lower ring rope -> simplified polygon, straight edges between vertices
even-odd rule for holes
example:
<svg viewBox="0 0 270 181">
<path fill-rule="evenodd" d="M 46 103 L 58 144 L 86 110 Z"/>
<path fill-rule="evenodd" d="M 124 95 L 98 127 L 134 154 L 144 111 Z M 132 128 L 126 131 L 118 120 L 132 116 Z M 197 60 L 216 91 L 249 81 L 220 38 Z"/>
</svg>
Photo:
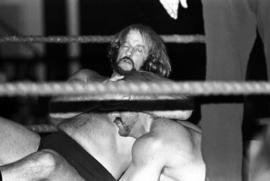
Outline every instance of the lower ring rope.
<svg viewBox="0 0 270 181">
<path fill-rule="evenodd" d="M 131 82 L 126 83 L 120 82 L 112 82 L 107 84 L 94 82 L 84 83 L 79 82 L 69 83 L 65 82 L 43 83 L 27 83 L 23 82 L 11 83 L 6 83 L 0 84 L 0 96 L 45 96 L 68 95 L 89 95 L 93 96 L 92 100 L 96 100 L 98 96 L 104 96 L 104 99 L 106 99 L 106 95 L 111 94 L 126 94 L 149 95 L 154 95 L 152 94 L 161 95 L 179 94 L 192 95 L 202 95 L 206 96 L 211 95 L 249 95 L 270 94 L 270 83 L 266 81 L 261 81 L 239 82 L 229 81 L 231 82 L 217 81 L 208 82 L 198 81 L 189 81 L 183 82 L 184 81 L 180 82 L 135 82 L 137 83 Z M 111 96 L 109 96 L 111 100 Z M 114 99 L 118 99 L 117 97 Z"/>
<path fill-rule="evenodd" d="M 30 125 L 26 127 L 32 131 L 40 133 L 46 133 L 53 132 L 57 131 L 57 129 L 54 125 L 44 124 L 41 124 L 37 125 Z"/>
<path fill-rule="evenodd" d="M 64 82 L 56 83 L 10 83 L 0 84 L 0 96 L 33 95 L 79 95 L 83 94 L 90 95 L 95 95 L 90 98 L 94 100 L 99 99 L 100 101 L 100 95 L 105 95 L 102 99 L 106 100 L 106 95 L 113 94 L 133 93 L 142 95 L 149 94 L 160 94 L 164 95 L 173 94 L 204 95 L 239 95 L 262 94 L 270 94 L 270 83 L 265 81 L 253 82 L 252 81 L 248 82 L 220 82 L 183 82 L 167 83 L 163 82 L 155 83 L 144 82 L 140 83 L 126 83 L 114 82 L 106 84 L 102 83 L 62 83 Z M 57 129 L 54 125 L 44 124 L 39 125 L 31 125 L 27 126 L 30 130 L 41 133 L 55 132 Z M 107 96 L 111 98 L 111 96 Z"/>
</svg>

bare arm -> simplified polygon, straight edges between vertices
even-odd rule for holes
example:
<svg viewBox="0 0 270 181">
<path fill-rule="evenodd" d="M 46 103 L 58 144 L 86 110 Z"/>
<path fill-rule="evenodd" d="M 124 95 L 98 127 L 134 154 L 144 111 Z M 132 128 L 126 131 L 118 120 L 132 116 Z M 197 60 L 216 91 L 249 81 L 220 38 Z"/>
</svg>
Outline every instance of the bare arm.
<svg viewBox="0 0 270 181">
<path fill-rule="evenodd" d="M 31 180 L 32 181 L 46 180 L 57 181 L 84 181 L 84 180 L 73 167 L 66 162 L 65 159 L 55 152 L 51 150 L 43 150 L 38 152 L 33 153 L 25 157 L 18 161 L 5 165 L 0 166 L 0 170 L 2 174 L 3 181 L 15 181 L 13 180 L 27 181 Z"/>
<path fill-rule="evenodd" d="M 21 180 L 21 181 L 26 180 L 38 180 L 46 178 L 49 174 L 54 168 L 54 162 L 52 156 L 47 152 L 36 152 L 15 162 L 0 166 L 0 170 L 4 181 L 8 181 Z"/>
<path fill-rule="evenodd" d="M 40 136 L 36 133 L 31 131 L 24 126 L 13 121 L 0 117 L 0 165 L 10 163 L 18 160 L 25 156 L 34 152 L 37 150 L 40 140 Z"/>
<path fill-rule="evenodd" d="M 137 139 L 133 146 L 132 151 L 132 161 L 129 167 L 125 173 L 120 180 L 121 181 L 158 181 L 165 162 L 164 161 L 164 156 L 161 155 L 162 151 L 162 147 L 161 143 L 154 138 L 148 135 Z"/>
</svg>

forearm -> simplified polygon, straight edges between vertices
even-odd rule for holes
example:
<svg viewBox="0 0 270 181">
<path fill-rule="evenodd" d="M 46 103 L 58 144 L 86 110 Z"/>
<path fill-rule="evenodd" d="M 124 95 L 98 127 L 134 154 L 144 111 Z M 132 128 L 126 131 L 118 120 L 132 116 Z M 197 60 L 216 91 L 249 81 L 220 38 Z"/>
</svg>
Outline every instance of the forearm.
<svg viewBox="0 0 270 181">
<path fill-rule="evenodd" d="M 42 177 L 42 173 L 36 172 L 34 169 L 27 165 L 23 165 L 16 163 L 12 163 L 14 164 L 5 165 L 0 167 L 0 171 L 2 176 L 2 180 L 0 180 L 1 181 L 16 181 L 14 180 L 27 181 L 31 180 L 33 181 L 43 179 Z"/>
<path fill-rule="evenodd" d="M 2 180 L 5 181 L 13 181 L 15 180 L 26 181 L 33 180 L 31 181 L 40 180 L 48 177 L 48 175 L 52 172 L 53 168 L 54 168 L 49 154 L 45 152 L 37 152 L 22 158 L 22 159 L 12 163 L 0 166 L 0 170 L 2 174 Z"/>
</svg>

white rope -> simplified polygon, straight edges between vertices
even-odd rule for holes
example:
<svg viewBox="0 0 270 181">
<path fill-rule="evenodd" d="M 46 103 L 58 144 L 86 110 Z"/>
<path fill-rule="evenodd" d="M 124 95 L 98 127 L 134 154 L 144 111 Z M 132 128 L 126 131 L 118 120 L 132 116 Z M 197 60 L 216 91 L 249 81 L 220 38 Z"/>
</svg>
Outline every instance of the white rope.
<svg viewBox="0 0 270 181">
<path fill-rule="evenodd" d="M 26 127 L 32 131 L 40 133 L 45 133 L 54 132 L 58 130 L 54 125 L 46 124 L 39 124 L 34 125 L 30 125 Z"/>
<path fill-rule="evenodd" d="M 103 96 L 105 100 L 107 97 L 111 99 L 113 96 L 106 96 L 112 94 L 125 94 L 148 95 L 156 94 L 159 95 L 182 94 L 191 95 L 235 95 L 266 94 L 270 94 L 270 83 L 265 81 L 251 82 L 235 82 L 233 81 L 229 82 L 215 81 L 211 82 L 197 81 L 187 81 L 185 82 L 139 82 L 111 82 L 106 84 L 102 83 L 93 82 L 87 83 L 73 83 L 61 82 L 39 83 L 26 83 L 22 82 L 12 83 L 8 83 L 0 84 L 0 96 L 44 96 L 67 95 L 88 95 L 93 96 L 93 100 L 97 96 Z M 120 98 L 117 95 L 115 99 Z"/>
<path fill-rule="evenodd" d="M 92 100 L 101 100 L 99 96 L 103 96 L 102 99 L 105 100 L 108 98 L 112 99 L 112 96 L 107 95 L 117 94 L 116 95 L 127 93 L 137 94 L 141 95 L 154 94 L 165 95 L 174 94 L 202 95 L 206 96 L 211 95 L 243 95 L 270 94 L 270 83 L 265 81 L 261 81 L 237 82 L 230 81 L 230 82 L 219 81 L 207 82 L 201 82 L 195 81 L 193 82 L 179 82 L 171 83 L 165 82 L 151 83 L 147 82 L 133 83 L 128 83 L 112 82 L 107 84 L 101 83 L 68 83 L 64 82 L 52 83 L 25 83 L 21 82 L 17 83 L 10 83 L 0 84 L 0 96 L 14 96 L 37 95 L 41 96 L 46 95 L 79 95 L 83 94 L 88 95 L 92 95 Z M 41 133 L 46 133 L 58 131 L 54 125 L 44 124 L 39 125 L 31 125 L 27 126 L 30 130 Z M 117 100 L 120 96 L 116 96 Z"/>
</svg>

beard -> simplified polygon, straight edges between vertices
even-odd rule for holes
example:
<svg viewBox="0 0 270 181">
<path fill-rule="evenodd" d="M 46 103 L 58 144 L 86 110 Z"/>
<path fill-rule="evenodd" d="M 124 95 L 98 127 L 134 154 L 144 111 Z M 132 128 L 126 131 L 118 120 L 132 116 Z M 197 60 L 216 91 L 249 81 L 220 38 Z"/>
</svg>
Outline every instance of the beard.
<svg viewBox="0 0 270 181">
<path fill-rule="evenodd" d="M 125 136 L 123 137 L 129 136 L 130 132 L 130 127 L 129 129 L 128 125 L 125 124 L 120 117 L 116 117 L 114 121 L 114 122 L 117 126 L 119 128 L 118 133 L 120 136 Z"/>
<path fill-rule="evenodd" d="M 132 59 L 126 56 L 122 58 L 121 58 L 114 63 L 113 66 L 114 72 L 115 70 L 118 74 L 123 75 L 127 75 L 132 72 L 135 71 L 135 67 L 134 63 Z"/>
</svg>

